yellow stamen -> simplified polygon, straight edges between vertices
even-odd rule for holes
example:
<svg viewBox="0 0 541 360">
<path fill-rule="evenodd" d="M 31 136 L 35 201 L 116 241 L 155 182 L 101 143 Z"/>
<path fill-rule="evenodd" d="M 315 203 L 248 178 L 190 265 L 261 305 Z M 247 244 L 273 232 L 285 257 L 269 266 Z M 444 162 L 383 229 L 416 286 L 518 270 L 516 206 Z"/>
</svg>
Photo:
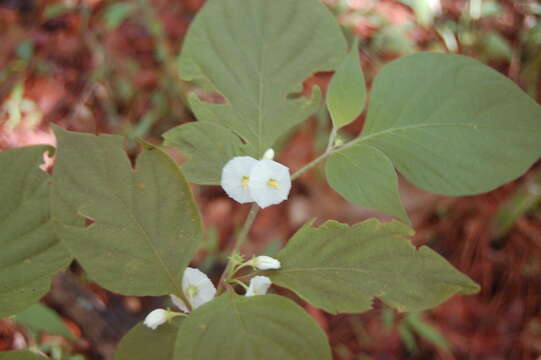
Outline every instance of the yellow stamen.
<svg viewBox="0 0 541 360">
<path fill-rule="evenodd" d="M 277 181 L 277 180 L 271 178 L 271 179 L 268 180 L 267 184 L 268 186 L 273 188 L 276 189 L 280 189 L 280 187 Z"/>
<path fill-rule="evenodd" d="M 249 178 L 248 176 L 243 176 L 241 181 L 241 185 L 244 189 L 248 188 Z"/>
<path fill-rule="evenodd" d="M 198 292 L 198 290 L 197 286 L 191 285 L 190 284 L 187 290 L 189 297 L 192 298 L 196 296 Z"/>
</svg>

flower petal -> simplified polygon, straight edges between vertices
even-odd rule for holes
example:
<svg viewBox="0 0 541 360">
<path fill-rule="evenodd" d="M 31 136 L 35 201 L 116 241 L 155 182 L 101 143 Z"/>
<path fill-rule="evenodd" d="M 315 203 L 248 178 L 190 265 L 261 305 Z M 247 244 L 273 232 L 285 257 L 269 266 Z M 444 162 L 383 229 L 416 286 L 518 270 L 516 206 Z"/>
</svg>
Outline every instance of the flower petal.
<svg viewBox="0 0 541 360">
<path fill-rule="evenodd" d="M 175 295 L 171 294 L 170 296 L 171 300 L 174 304 L 176 306 L 182 311 L 186 313 L 188 313 L 190 312 L 183 300 Z"/>
<path fill-rule="evenodd" d="M 249 189 L 251 196 L 256 203 L 262 208 L 281 203 L 283 201 L 287 199 L 291 188 L 291 180 L 289 170 L 289 168 L 275 161 L 267 159 L 261 159 L 252 169 L 249 179 Z"/>
<path fill-rule="evenodd" d="M 252 168 L 257 164 L 257 160 L 248 156 L 243 156 L 241 157 L 235 157 L 225 164 L 222 170 L 221 185 L 222 187 L 229 197 L 240 203 L 253 202 L 249 189 L 248 181 Z"/>
<path fill-rule="evenodd" d="M 213 299 L 216 293 L 216 289 L 206 274 L 195 268 L 188 267 L 184 272 L 182 286 L 183 292 L 188 300 L 191 304 L 192 310 L 196 309 L 200 306 Z"/>
</svg>

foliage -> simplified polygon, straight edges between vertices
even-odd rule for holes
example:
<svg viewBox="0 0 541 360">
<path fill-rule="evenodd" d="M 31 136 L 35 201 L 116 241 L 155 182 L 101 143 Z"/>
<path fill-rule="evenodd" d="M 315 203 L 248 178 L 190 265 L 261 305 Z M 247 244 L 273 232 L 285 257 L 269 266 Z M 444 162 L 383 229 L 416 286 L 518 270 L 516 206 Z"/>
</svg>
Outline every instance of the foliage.
<svg viewBox="0 0 541 360">
<path fill-rule="evenodd" d="M 358 117 L 365 107 L 366 85 L 359 61 L 357 44 L 346 55 L 346 42 L 332 16 L 318 0 L 246 0 L 210 0 L 194 20 L 178 62 L 182 78 L 201 90 L 189 97 L 189 105 L 199 121 L 179 126 L 164 133 L 165 145 L 174 146 L 191 157 L 181 170 L 163 149 L 140 140 L 141 153 L 131 162 L 125 151 L 123 137 L 72 132 L 55 127 L 57 146 L 56 162 L 52 177 L 38 168 L 45 146 L 0 152 L 0 191 L 5 204 L 0 211 L 1 252 L 0 257 L 0 315 L 11 315 L 31 305 L 47 292 L 52 276 L 76 258 L 90 278 L 109 290 L 128 295 L 177 295 L 187 304 L 186 298 L 197 295 L 198 286 L 182 287 L 182 276 L 203 239 L 202 220 L 186 177 L 195 184 L 218 184 L 224 163 L 237 156 L 259 157 L 320 107 L 320 91 L 314 88 L 310 99 L 301 95 L 301 83 L 316 71 L 336 70 L 325 99 L 333 126 L 326 151 L 292 175 L 292 179 L 325 160 L 327 182 L 350 202 L 386 212 L 401 220 L 387 223 L 371 220 L 349 226 L 331 220 L 316 228 L 310 223 L 301 228 L 278 254 L 272 268 L 257 266 L 255 259 L 247 260 L 239 253 L 259 209 L 253 205 L 218 285 L 218 296 L 189 314 L 175 313 L 173 322 L 164 309 L 163 323 L 155 332 L 138 324 L 121 343 L 115 358 L 197 359 L 331 359 L 331 350 L 323 332 L 301 307 L 282 295 L 239 296 L 236 286 L 247 287 L 244 281 L 257 274 L 295 292 L 300 298 L 329 313 L 360 313 L 370 310 L 375 297 L 401 311 L 418 311 L 434 307 L 456 294 L 474 294 L 480 287 L 427 246 L 414 247 L 409 239 L 413 234 L 408 216 L 399 198 L 396 168 L 407 179 L 424 190 L 447 195 L 465 195 L 486 192 L 521 175 L 540 157 L 541 115 L 539 107 L 507 78 L 467 57 L 435 53 L 421 53 L 403 57 L 383 67 L 373 83 L 365 126 L 360 136 L 343 144 L 340 129 Z M 408 315 L 402 336 L 411 340 L 412 329 L 445 348 L 446 343 L 414 315 Z M 133 13 L 133 6 L 123 2 L 107 9 L 106 23 L 113 29 Z M 210 95 L 221 99 L 215 103 L 205 101 Z M 169 54 L 162 48 L 160 57 L 165 61 Z"/>
<path fill-rule="evenodd" d="M 35 146 L 0 152 L 0 192 L 2 200 L 0 211 L 0 237 L 2 250 L 0 254 L 0 317 L 11 315 L 29 306 L 40 299 L 48 291 L 52 277 L 67 266 L 72 258 L 64 248 L 55 234 L 49 208 L 49 180 L 47 175 L 38 168 L 44 153 L 51 150 L 45 146 Z"/>
</svg>

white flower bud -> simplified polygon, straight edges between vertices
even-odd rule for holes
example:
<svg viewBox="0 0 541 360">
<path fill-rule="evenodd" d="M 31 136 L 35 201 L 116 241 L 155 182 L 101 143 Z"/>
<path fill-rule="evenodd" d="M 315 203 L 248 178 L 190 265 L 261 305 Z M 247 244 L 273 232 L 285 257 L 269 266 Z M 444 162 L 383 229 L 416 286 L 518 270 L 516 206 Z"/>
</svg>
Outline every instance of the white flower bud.
<svg viewBox="0 0 541 360">
<path fill-rule="evenodd" d="M 144 321 L 144 325 L 154 330 L 159 326 L 165 323 L 168 319 L 168 313 L 166 310 L 162 309 L 155 309 L 147 315 Z"/>
<path fill-rule="evenodd" d="M 291 188 L 291 179 L 288 167 L 269 159 L 262 159 L 255 164 L 250 172 L 248 185 L 251 197 L 261 208 L 263 208 L 280 203 L 288 198 L 288 195 Z"/>
<path fill-rule="evenodd" d="M 267 293 L 268 289 L 272 283 L 270 279 L 268 277 L 264 276 L 254 276 L 250 281 L 249 286 L 245 294 L 245 296 L 265 295 Z"/>
<path fill-rule="evenodd" d="M 275 155 L 274 149 L 270 148 L 266 150 L 262 158 L 263 159 L 273 160 Z"/>
<path fill-rule="evenodd" d="M 216 289 L 208 277 L 204 273 L 197 269 L 189 267 L 187 267 L 184 273 L 182 281 L 182 288 L 184 296 L 190 303 L 192 310 L 194 310 L 213 299 L 216 293 Z M 173 303 L 182 311 L 186 313 L 190 313 L 188 308 L 182 299 L 172 294 L 170 296 Z"/>
<path fill-rule="evenodd" d="M 254 201 L 249 190 L 249 179 L 252 169 L 258 162 L 256 159 L 248 156 L 243 156 L 239 157 L 235 157 L 226 163 L 222 170 L 221 183 L 222 187 L 229 197 L 240 203 L 246 203 Z"/>
<path fill-rule="evenodd" d="M 271 257 L 267 256 L 258 256 L 253 259 L 253 266 L 257 268 L 259 270 L 263 270 L 280 269 L 281 265 L 280 261 Z"/>
</svg>

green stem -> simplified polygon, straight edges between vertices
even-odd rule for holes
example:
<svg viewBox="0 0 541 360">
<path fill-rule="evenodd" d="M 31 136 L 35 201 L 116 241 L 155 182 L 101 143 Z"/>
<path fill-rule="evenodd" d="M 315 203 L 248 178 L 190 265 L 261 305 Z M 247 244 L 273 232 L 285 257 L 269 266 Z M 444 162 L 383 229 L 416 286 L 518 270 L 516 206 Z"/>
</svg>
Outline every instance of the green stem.
<svg viewBox="0 0 541 360">
<path fill-rule="evenodd" d="M 231 254 L 232 257 L 239 252 L 240 249 L 247 239 L 247 236 L 251 228 L 260 209 L 258 205 L 254 203 L 251 208 L 249 213 L 237 237 L 236 242 L 232 251 Z M 217 290 L 219 294 L 222 290 L 226 281 L 230 279 L 232 271 L 234 270 L 231 259 L 229 260 L 224 271 L 221 276 L 219 282 Z"/>
<path fill-rule="evenodd" d="M 333 129 L 331 131 L 325 153 L 329 153 L 334 147 L 337 134 L 337 130 L 336 127 L 333 127 Z"/>
<path fill-rule="evenodd" d="M 254 203 L 237 238 L 235 245 L 231 253 L 231 258 L 238 254 L 242 246 L 247 240 L 249 232 L 260 209 L 258 205 Z M 337 129 L 333 128 L 330 134 L 326 151 L 318 157 L 297 171 L 291 176 L 291 180 L 293 181 L 303 173 L 315 166 L 330 155 L 336 150 L 336 146 L 335 142 L 337 134 Z M 221 276 L 218 287 L 218 294 L 222 291 L 225 283 L 231 279 L 231 278 L 239 268 L 235 269 L 230 259 L 224 271 Z"/>
<path fill-rule="evenodd" d="M 337 135 L 337 128 L 333 127 L 329 136 L 327 147 L 324 153 L 319 156 L 303 167 L 295 172 L 291 177 L 292 182 L 302 174 L 315 166 L 332 154 L 336 149 L 336 145 L 335 143 Z"/>
<path fill-rule="evenodd" d="M 236 279 L 231 279 L 230 282 L 233 283 L 240 285 L 246 290 L 248 289 L 248 286 L 241 281 Z"/>
<path fill-rule="evenodd" d="M 300 169 L 295 172 L 291 177 L 292 181 L 299 177 L 300 175 L 315 166 L 323 160 L 327 158 L 332 152 L 333 151 L 326 151 L 326 152 L 322 154 L 318 157 Z"/>
<path fill-rule="evenodd" d="M 232 252 L 232 254 L 238 253 L 240 249 L 247 239 L 247 236 L 251 228 L 260 209 L 258 205 L 255 202 L 252 206 L 243 226 L 237 238 L 236 243 Z"/>
</svg>

